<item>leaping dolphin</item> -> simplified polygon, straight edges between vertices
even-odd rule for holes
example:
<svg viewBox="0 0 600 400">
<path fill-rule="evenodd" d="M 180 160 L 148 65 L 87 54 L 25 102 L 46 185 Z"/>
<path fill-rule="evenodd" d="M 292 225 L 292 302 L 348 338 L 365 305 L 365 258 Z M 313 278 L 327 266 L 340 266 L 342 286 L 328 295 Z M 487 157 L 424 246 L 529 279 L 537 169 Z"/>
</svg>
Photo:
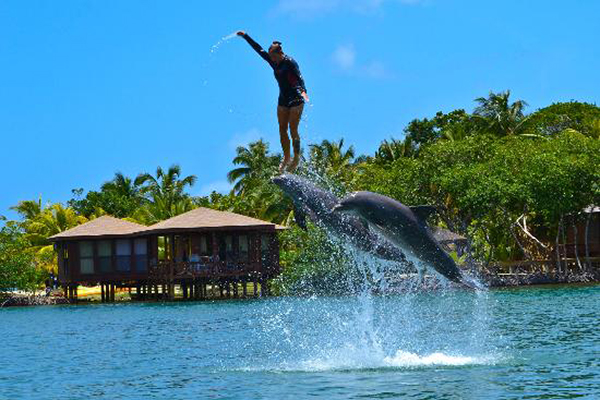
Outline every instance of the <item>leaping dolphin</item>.
<svg viewBox="0 0 600 400">
<path fill-rule="evenodd" d="M 331 193 L 319 188 L 306 179 L 293 174 L 285 174 L 272 178 L 272 182 L 281 188 L 287 196 L 291 198 L 295 207 L 294 211 L 297 224 L 302 228 L 306 230 L 306 217 L 310 218 L 313 222 L 325 228 L 332 236 L 342 236 L 344 240 L 348 241 L 360 250 L 370 253 L 379 258 L 390 261 L 406 263 L 406 258 L 401 250 L 384 238 L 371 231 L 358 217 L 332 212 L 333 207 L 340 201 L 337 197 Z"/>
<path fill-rule="evenodd" d="M 369 225 L 405 252 L 409 258 L 417 259 L 427 266 L 431 266 L 434 270 L 451 281 L 472 286 L 470 282 L 466 281 L 453 259 L 440 247 L 425 223 L 426 216 L 433 209 L 427 206 L 414 208 L 410 208 L 395 200 L 379 194 L 370 192 L 356 192 L 349 195 L 333 208 L 334 213 L 351 215 L 359 217 L 368 222 Z"/>
</svg>

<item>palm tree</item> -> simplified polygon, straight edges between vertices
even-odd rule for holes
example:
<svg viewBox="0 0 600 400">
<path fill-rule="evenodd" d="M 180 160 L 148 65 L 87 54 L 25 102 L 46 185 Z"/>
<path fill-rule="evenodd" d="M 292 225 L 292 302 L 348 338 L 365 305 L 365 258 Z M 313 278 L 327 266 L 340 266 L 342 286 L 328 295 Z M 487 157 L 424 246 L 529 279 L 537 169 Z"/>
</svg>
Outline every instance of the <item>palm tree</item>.
<svg viewBox="0 0 600 400">
<path fill-rule="evenodd" d="M 151 225 L 156 223 L 173 217 L 194 209 L 198 207 L 191 197 L 185 197 L 169 203 L 161 197 L 157 197 L 154 202 L 150 202 L 137 209 L 130 220 L 147 225 Z"/>
<path fill-rule="evenodd" d="M 320 145 L 310 145 L 310 151 L 311 163 L 324 172 L 328 172 L 332 175 L 337 175 L 352 164 L 355 156 L 354 148 L 351 145 L 347 150 L 343 150 L 344 144 L 344 139 L 341 139 L 337 142 L 331 142 L 324 139 Z"/>
<path fill-rule="evenodd" d="M 101 191 L 106 192 L 112 192 L 120 196 L 128 198 L 137 198 L 141 197 L 140 187 L 135 181 L 128 177 L 124 176 L 121 172 L 117 172 L 114 177 L 112 181 L 105 182 L 101 187 Z"/>
<path fill-rule="evenodd" d="M 55 203 L 44 208 L 38 215 L 31 219 L 27 219 L 22 223 L 26 233 L 26 237 L 34 247 L 43 247 L 49 245 L 48 237 L 58 234 L 88 221 L 87 218 L 77 214 L 73 208 L 65 207 L 59 203 Z"/>
<path fill-rule="evenodd" d="M 481 97 L 474 100 L 479 104 L 475 109 L 473 115 L 480 118 L 484 129 L 499 136 L 504 136 L 517 135 L 526 119 L 524 115 L 523 111 L 527 104 L 524 100 L 518 100 L 512 103 L 509 102 L 510 92 L 508 89 L 507 91 L 499 93 L 490 92 L 487 98 Z"/>
<path fill-rule="evenodd" d="M 173 165 L 165 172 L 161 167 L 157 167 L 156 176 L 146 173 L 137 176 L 134 183 L 137 186 L 141 186 L 140 193 L 147 196 L 149 203 L 136 212 L 137 219 L 155 222 L 178 215 L 195 207 L 189 195 L 185 193 L 185 189 L 194 185 L 197 180 L 196 175 L 190 175 L 180 180 L 181 168 L 177 165 Z M 140 215 L 147 215 L 144 219 Z"/>
<path fill-rule="evenodd" d="M 415 147 L 413 146 L 413 142 L 410 137 L 406 137 L 404 141 L 392 138 L 388 141 L 389 140 L 384 140 L 380 145 L 375 155 L 376 161 L 387 163 L 388 162 L 392 162 L 401 158 L 409 157 L 413 157 L 415 154 Z"/>
<path fill-rule="evenodd" d="M 240 195 L 245 194 L 270 177 L 276 174 L 279 161 L 279 156 L 275 155 L 269 155 L 269 145 L 261 139 L 257 141 L 249 144 L 248 148 L 241 146 L 237 147 L 236 152 L 236 156 L 233 160 L 233 164 L 241 166 L 232 170 L 227 174 L 227 178 L 230 183 L 235 183 L 231 192 Z"/>
<path fill-rule="evenodd" d="M 9 208 L 15 211 L 25 220 L 32 220 L 38 217 L 43 210 L 42 201 L 41 195 L 38 200 L 27 200 L 21 201 L 15 206 Z"/>
<path fill-rule="evenodd" d="M 185 191 L 186 187 L 192 187 L 198 179 L 195 175 L 190 175 L 180 180 L 181 173 L 181 169 L 179 165 L 172 165 L 166 172 L 159 166 L 156 171 L 156 178 L 148 173 L 139 174 L 135 180 L 135 185 L 141 186 L 141 193 L 149 197 L 149 201 L 155 201 L 160 198 L 168 206 L 180 199 L 188 197 Z"/>
</svg>

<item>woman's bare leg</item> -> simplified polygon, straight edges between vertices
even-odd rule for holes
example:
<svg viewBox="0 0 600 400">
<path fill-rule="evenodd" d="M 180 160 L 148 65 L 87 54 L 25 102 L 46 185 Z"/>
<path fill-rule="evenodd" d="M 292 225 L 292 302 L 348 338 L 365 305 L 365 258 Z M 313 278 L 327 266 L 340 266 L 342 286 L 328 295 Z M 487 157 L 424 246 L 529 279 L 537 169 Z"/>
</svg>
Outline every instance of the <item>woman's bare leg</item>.
<svg viewBox="0 0 600 400">
<path fill-rule="evenodd" d="M 298 106 L 290 108 L 289 115 L 289 124 L 292 140 L 294 152 L 294 157 L 292 163 L 290 164 L 289 171 L 294 172 L 298 165 L 300 161 L 300 139 L 298 131 L 299 124 L 302 115 L 304 104 L 301 104 Z"/>
<path fill-rule="evenodd" d="M 290 108 L 279 106 L 278 105 L 277 112 L 279 127 L 280 139 L 283 152 L 283 159 L 278 171 L 283 174 L 285 168 L 290 162 L 290 142 L 287 130 L 287 128 L 290 122 Z"/>
</svg>

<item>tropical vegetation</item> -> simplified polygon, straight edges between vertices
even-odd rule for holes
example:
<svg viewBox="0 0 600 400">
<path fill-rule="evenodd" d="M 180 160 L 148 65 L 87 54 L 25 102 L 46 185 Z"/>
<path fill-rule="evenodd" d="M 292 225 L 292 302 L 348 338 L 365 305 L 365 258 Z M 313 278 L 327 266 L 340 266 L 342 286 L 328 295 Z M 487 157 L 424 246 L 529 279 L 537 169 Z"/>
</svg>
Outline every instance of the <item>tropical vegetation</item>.
<svg viewBox="0 0 600 400">
<path fill-rule="evenodd" d="M 591 205 L 600 205 L 600 107 L 575 101 L 554 104 L 527 115 L 525 101 L 511 99 L 510 91 L 475 98 L 475 107 L 471 113 L 462 109 L 437 113 L 429 118 L 413 119 L 397 137 L 385 138 L 373 155 L 359 155 L 342 139 L 311 144 L 306 148 L 299 172 L 339 195 L 356 190 L 371 190 L 390 196 L 406 204 L 434 204 L 438 211 L 436 223 L 468 238 L 469 254 L 482 263 L 523 259 L 548 258 L 559 249 L 558 240 L 579 221 L 590 217 L 581 211 Z M 97 190 L 74 189 L 70 200 L 63 204 L 43 203 L 42 199 L 22 201 L 13 207 L 20 217 L 19 221 L 5 221 L 0 237 L 0 289 L 10 287 L 23 288 L 40 277 L 31 271 L 48 271 L 54 268 L 54 251 L 47 239 L 52 235 L 104 214 L 108 214 L 145 224 L 152 224 L 201 206 L 230 211 L 286 225 L 291 228 L 282 234 L 281 260 L 284 267 L 280 290 L 299 290 L 297 282 L 317 282 L 340 275 L 331 254 L 344 258 L 318 227 L 310 225 L 307 233 L 296 227 L 292 202 L 269 179 L 276 174 L 281 155 L 271 151 L 268 142 L 260 140 L 236 149 L 232 170 L 226 175 L 233 188 L 229 193 L 214 193 L 203 197 L 192 196 L 188 190 L 198 181 L 195 175 L 184 176 L 179 165 L 129 177 L 118 172 Z"/>
</svg>

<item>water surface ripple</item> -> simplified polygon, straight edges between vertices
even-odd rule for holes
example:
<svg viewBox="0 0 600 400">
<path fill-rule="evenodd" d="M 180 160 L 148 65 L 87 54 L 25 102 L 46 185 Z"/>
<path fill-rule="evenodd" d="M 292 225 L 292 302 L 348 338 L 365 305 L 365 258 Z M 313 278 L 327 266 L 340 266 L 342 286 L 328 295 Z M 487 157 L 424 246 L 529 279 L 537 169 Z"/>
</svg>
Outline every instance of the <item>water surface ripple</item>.
<svg viewBox="0 0 600 400">
<path fill-rule="evenodd" d="M 128 304 L 0 309 L 0 334 L 3 346 L 0 367 L 0 399 L 261 399 L 338 398 L 483 399 L 600 398 L 600 286 L 518 289 L 476 294 L 452 291 L 408 294 L 388 297 L 308 298 L 274 298 L 269 300 L 166 304 Z"/>
</svg>

